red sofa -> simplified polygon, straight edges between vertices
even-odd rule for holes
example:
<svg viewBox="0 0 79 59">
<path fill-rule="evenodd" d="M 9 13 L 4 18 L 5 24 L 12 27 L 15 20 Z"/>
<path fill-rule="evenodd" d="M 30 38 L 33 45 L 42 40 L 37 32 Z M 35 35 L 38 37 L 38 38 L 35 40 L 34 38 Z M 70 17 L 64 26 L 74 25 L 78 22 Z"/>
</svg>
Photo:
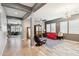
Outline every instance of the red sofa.
<svg viewBox="0 0 79 59">
<path fill-rule="evenodd" d="M 53 39 L 57 39 L 57 36 L 59 36 L 55 33 L 47 33 L 47 38 Z"/>
</svg>

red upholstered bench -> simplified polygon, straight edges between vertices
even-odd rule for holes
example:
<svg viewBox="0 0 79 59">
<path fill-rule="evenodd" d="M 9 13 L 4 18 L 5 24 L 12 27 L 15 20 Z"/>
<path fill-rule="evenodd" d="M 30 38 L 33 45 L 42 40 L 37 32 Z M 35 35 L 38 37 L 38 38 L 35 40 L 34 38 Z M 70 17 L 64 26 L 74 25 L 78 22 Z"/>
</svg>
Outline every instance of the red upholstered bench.
<svg viewBox="0 0 79 59">
<path fill-rule="evenodd" d="M 59 36 L 55 33 L 47 33 L 47 38 L 53 39 L 57 39 L 57 36 Z"/>
</svg>

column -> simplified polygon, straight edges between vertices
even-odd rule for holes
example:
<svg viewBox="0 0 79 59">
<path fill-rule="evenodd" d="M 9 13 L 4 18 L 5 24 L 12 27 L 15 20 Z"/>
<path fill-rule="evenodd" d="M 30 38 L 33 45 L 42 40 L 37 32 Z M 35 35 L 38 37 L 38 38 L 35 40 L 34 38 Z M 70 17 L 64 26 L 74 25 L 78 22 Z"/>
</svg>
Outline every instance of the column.
<svg viewBox="0 0 79 59">
<path fill-rule="evenodd" d="M 30 16 L 30 29 L 31 27 L 30 34 L 31 32 L 30 37 L 31 37 L 30 40 L 30 46 L 31 48 L 34 44 L 34 22 L 33 15 L 34 17 L 33 11 Z"/>
</svg>

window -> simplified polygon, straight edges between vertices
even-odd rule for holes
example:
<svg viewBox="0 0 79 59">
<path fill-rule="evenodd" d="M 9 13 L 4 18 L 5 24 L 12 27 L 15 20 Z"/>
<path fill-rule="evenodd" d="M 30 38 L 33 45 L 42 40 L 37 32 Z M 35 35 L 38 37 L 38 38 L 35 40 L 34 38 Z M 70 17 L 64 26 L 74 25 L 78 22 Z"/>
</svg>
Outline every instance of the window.
<svg viewBox="0 0 79 59">
<path fill-rule="evenodd" d="M 73 20 L 69 21 L 69 33 L 72 34 L 79 34 L 79 20 Z"/>
<path fill-rule="evenodd" d="M 16 32 L 20 32 L 20 26 L 16 26 L 15 30 L 16 28 Z"/>
<path fill-rule="evenodd" d="M 47 24 L 46 26 L 47 32 L 50 32 L 50 24 Z"/>
<path fill-rule="evenodd" d="M 11 32 L 15 32 L 15 26 L 11 26 Z"/>
<path fill-rule="evenodd" d="M 36 30 L 37 32 L 39 27 L 37 26 L 36 26 Z"/>
<path fill-rule="evenodd" d="M 20 26 L 20 32 L 22 32 L 22 26 Z"/>
<path fill-rule="evenodd" d="M 67 33 L 67 21 L 65 22 L 60 22 L 60 32 L 65 33 Z"/>
<path fill-rule="evenodd" d="M 11 32 L 21 32 L 22 31 L 22 27 L 19 25 L 15 26 L 11 26 Z"/>
<path fill-rule="evenodd" d="M 56 32 L 56 23 L 52 23 L 51 26 L 51 32 Z"/>
</svg>

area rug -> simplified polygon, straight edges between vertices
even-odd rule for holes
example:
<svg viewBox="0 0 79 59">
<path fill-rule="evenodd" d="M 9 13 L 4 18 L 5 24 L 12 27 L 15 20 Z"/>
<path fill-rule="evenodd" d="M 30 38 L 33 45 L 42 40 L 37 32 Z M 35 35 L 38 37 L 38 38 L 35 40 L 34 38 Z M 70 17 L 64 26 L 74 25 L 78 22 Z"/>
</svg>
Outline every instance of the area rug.
<svg viewBox="0 0 79 59">
<path fill-rule="evenodd" d="M 55 40 L 47 39 L 47 41 L 45 45 L 46 47 L 51 48 L 52 48 L 63 43 L 63 40 Z"/>
</svg>

